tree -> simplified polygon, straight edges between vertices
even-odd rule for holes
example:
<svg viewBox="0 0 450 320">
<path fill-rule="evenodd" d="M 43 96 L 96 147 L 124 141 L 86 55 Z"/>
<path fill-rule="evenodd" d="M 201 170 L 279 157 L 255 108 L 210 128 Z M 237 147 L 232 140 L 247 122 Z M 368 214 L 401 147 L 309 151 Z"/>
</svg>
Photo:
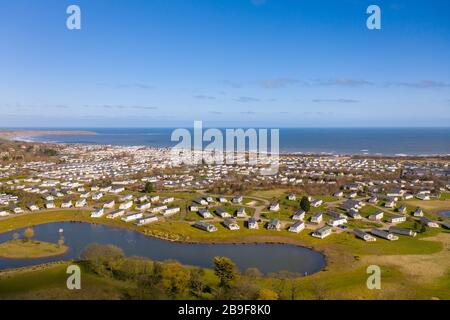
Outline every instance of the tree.
<svg viewBox="0 0 450 320">
<path fill-rule="evenodd" d="M 28 241 L 34 236 L 34 230 L 30 227 L 26 229 L 25 228 L 24 234 L 24 236 L 27 242 Z"/>
<path fill-rule="evenodd" d="M 427 229 L 425 225 L 423 223 L 421 226 L 420 233 L 423 233 L 427 231 Z"/>
<path fill-rule="evenodd" d="M 153 271 L 153 262 L 147 259 L 140 257 L 126 257 L 121 264 L 117 274 L 120 277 L 126 279 L 138 279 L 142 275 L 151 274 Z"/>
<path fill-rule="evenodd" d="M 81 255 L 81 259 L 87 261 L 92 270 L 97 273 L 101 274 L 109 271 L 110 275 L 118 268 L 119 262 L 123 261 L 124 255 L 122 249 L 116 246 L 112 245 L 105 245 L 96 243 L 92 243 L 87 246 L 83 251 Z"/>
<path fill-rule="evenodd" d="M 278 300 L 278 294 L 270 289 L 262 288 L 258 293 L 257 299 L 260 300 Z"/>
<path fill-rule="evenodd" d="M 188 287 L 189 279 L 189 271 L 185 268 L 178 262 L 168 262 L 164 263 L 164 267 L 161 274 L 161 280 L 163 287 L 168 295 L 172 297 L 184 296 Z"/>
<path fill-rule="evenodd" d="M 263 276 L 263 274 L 258 268 L 252 267 L 254 268 L 249 268 L 245 271 L 245 275 L 252 278 L 258 278 Z"/>
<path fill-rule="evenodd" d="M 305 212 L 309 212 L 310 208 L 310 202 L 308 198 L 309 197 L 304 196 L 301 198 L 300 205 L 301 209 L 305 211 Z"/>
<path fill-rule="evenodd" d="M 215 257 L 214 260 L 214 268 L 215 274 L 220 280 L 220 286 L 223 287 L 230 287 L 231 283 L 234 281 L 237 276 L 237 272 L 235 264 L 228 258 L 226 257 Z"/>
<path fill-rule="evenodd" d="M 204 274 L 204 270 L 200 268 L 195 268 L 197 269 L 192 269 L 190 272 L 189 282 L 188 286 L 190 290 L 195 296 L 200 297 L 201 293 L 205 292 L 206 285 L 204 279 L 203 280 Z"/>
<path fill-rule="evenodd" d="M 146 182 L 144 189 L 145 194 L 146 193 L 150 193 L 154 192 L 154 187 L 153 183 L 149 182 Z"/>
</svg>

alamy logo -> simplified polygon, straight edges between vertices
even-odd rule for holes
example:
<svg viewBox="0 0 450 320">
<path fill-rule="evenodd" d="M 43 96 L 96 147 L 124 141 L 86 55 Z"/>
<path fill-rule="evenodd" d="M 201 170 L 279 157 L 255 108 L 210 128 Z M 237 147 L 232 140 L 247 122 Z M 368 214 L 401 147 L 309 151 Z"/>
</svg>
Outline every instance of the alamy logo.
<svg viewBox="0 0 450 320">
<path fill-rule="evenodd" d="M 194 121 L 194 125 L 193 132 L 180 128 L 173 131 L 171 137 L 171 141 L 180 142 L 172 148 L 172 158 L 186 164 L 194 165 L 203 163 L 208 164 L 232 164 L 258 166 L 262 175 L 272 175 L 278 173 L 279 161 L 279 129 L 256 129 L 252 128 L 242 129 L 226 129 L 208 128 L 203 133 L 203 128 L 202 121 Z M 269 130 L 270 132 L 270 151 L 268 150 L 269 146 Z M 204 146 L 204 142 L 209 144 Z"/>
<path fill-rule="evenodd" d="M 379 266 L 375 265 L 370 265 L 369 267 L 368 265 L 366 272 L 370 275 L 367 280 L 366 284 L 368 289 L 372 290 L 375 289 L 381 289 L 381 270 Z"/>
<path fill-rule="evenodd" d="M 81 288 L 81 270 L 79 266 L 75 265 L 71 265 L 67 267 L 66 273 L 71 275 L 67 278 L 66 285 L 69 290 L 80 290 Z"/>
<path fill-rule="evenodd" d="M 81 10 L 79 6 L 75 5 L 71 5 L 67 7 L 66 13 L 70 15 L 67 19 L 66 21 L 66 25 L 69 30 L 80 30 L 81 28 Z"/>
<path fill-rule="evenodd" d="M 369 30 L 380 30 L 381 28 L 381 10 L 379 6 L 375 5 L 370 5 L 367 9 L 366 13 L 371 15 L 367 18 L 366 25 Z"/>
</svg>

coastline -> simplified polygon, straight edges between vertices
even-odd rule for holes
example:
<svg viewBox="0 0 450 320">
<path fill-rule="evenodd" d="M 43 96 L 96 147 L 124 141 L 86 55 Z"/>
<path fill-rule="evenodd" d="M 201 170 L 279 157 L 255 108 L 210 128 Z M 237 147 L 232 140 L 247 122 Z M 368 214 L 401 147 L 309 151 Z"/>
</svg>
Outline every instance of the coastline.
<svg viewBox="0 0 450 320">
<path fill-rule="evenodd" d="M 12 141 L 19 141 L 31 143 L 42 143 L 67 146 L 72 145 L 87 145 L 129 147 L 171 148 L 176 144 L 170 141 L 170 135 L 169 128 L 163 133 L 155 134 L 160 136 L 166 136 L 158 139 L 148 138 L 154 134 L 153 130 L 161 130 L 157 128 L 140 129 L 140 131 L 119 128 L 101 129 L 91 128 L 84 130 L 63 130 L 28 130 L 24 129 L 12 130 L 0 129 L 0 138 L 6 139 Z M 300 142 L 296 145 L 292 145 L 292 132 L 289 131 L 284 133 L 280 140 L 279 155 L 295 156 L 362 157 L 371 159 L 380 158 L 394 158 L 403 160 L 414 158 L 420 159 L 438 157 L 450 157 L 450 152 L 447 147 L 413 148 L 387 148 L 380 147 L 380 142 L 376 141 L 377 146 L 368 147 L 372 140 L 367 141 L 362 145 L 361 140 L 356 135 L 354 140 L 350 139 L 344 144 L 341 143 L 339 147 L 330 147 L 327 142 L 323 139 L 323 135 L 318 137 L 317 144 L 312 145 L 313 139 L 315 137 L 314 132 L 308 132 L 309 138 L 304 143 Z M 300 139 L 304 131 L 298 131 L 299 136 L 294 136 Z M 82 136 L 95 136 L 83 139 Z M 429 143 L 426 141 L 420 141 L 420 143 Z M 55 136 L 54 140 L 51 136 Z M 66 138 L 61 136 L 69 136 Z"/>
<path fill-rule="evenodd" d="M 28 138 L 43 136 L 52 135 L 93 135 L 98 134 L 94 131 L 82 130 L 22 130 L 6 130 L 2 129 L 0 132 L 0 139 L 3 139 L 12 141 L 35 142 L 41 142 L 39 141 L 35 141 Z"/>
</svg>

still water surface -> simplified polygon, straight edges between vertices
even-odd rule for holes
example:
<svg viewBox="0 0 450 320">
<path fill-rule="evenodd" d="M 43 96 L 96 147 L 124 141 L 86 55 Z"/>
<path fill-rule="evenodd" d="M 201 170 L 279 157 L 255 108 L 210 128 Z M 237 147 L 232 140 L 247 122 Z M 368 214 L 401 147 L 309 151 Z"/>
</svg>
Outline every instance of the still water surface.
<svg viewBox="0 0 450 320">
<path fill-rule="evenodd" d="M 324 256 L 320 253 L 307 248 L 284 244 L 196 244 L 176 243 L 149 237 L 134 231 L 87 223 L 60 222 L 34 226 L 35 235 L 33 239 L 56 243 L 60 237 L 59 229 L 63 229 L 64 243 L 70 248 L 65 254 L 55 257 L 32 259 L 6 259 L 0 258 L 0 269 L 14 268 L 33 265 L 55 261 L 77 259 L 85 247 L 91 243 L 113 244 L 121 248 L 127 256 L 140 256 L 160 261 L 171 259 L 176 260 L 184 264 L 212 268 L 212 259 L 216 256 L 226 256 L 233 260 L 241 271 L 251 267 L 256 267 L 263 273 L 275 272 L 284 270 L 294 272 L 310 274 L 321 270 L 326 265 Z M 23 233 L 23 229 L 0 234 L 0 243 L 12 239 L 15 232 Z"/>
</svg>

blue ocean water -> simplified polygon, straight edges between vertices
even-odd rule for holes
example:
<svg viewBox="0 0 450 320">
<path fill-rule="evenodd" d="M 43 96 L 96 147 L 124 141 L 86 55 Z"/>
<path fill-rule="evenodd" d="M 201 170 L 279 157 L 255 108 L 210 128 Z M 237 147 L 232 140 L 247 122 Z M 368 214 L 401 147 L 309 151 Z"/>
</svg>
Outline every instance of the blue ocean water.
<svg viewBox="0 0 450 320">
<path fill-rule="evenodd" d="M 450 154 L 450 128 L 280 128 L 280 151 L 285 152 L 349 154 L 414 155 Z M 174 146 L 177 142 L 172 142 L 170 138 L 174 128 L 83 128 L 83 130 L 96 131 L 96 135 L 58 135 L 35 137 L 29 139 L 37 141 L 63 143 L 128 145 L 140 145 L 164 147 Z"/>
</svg>

